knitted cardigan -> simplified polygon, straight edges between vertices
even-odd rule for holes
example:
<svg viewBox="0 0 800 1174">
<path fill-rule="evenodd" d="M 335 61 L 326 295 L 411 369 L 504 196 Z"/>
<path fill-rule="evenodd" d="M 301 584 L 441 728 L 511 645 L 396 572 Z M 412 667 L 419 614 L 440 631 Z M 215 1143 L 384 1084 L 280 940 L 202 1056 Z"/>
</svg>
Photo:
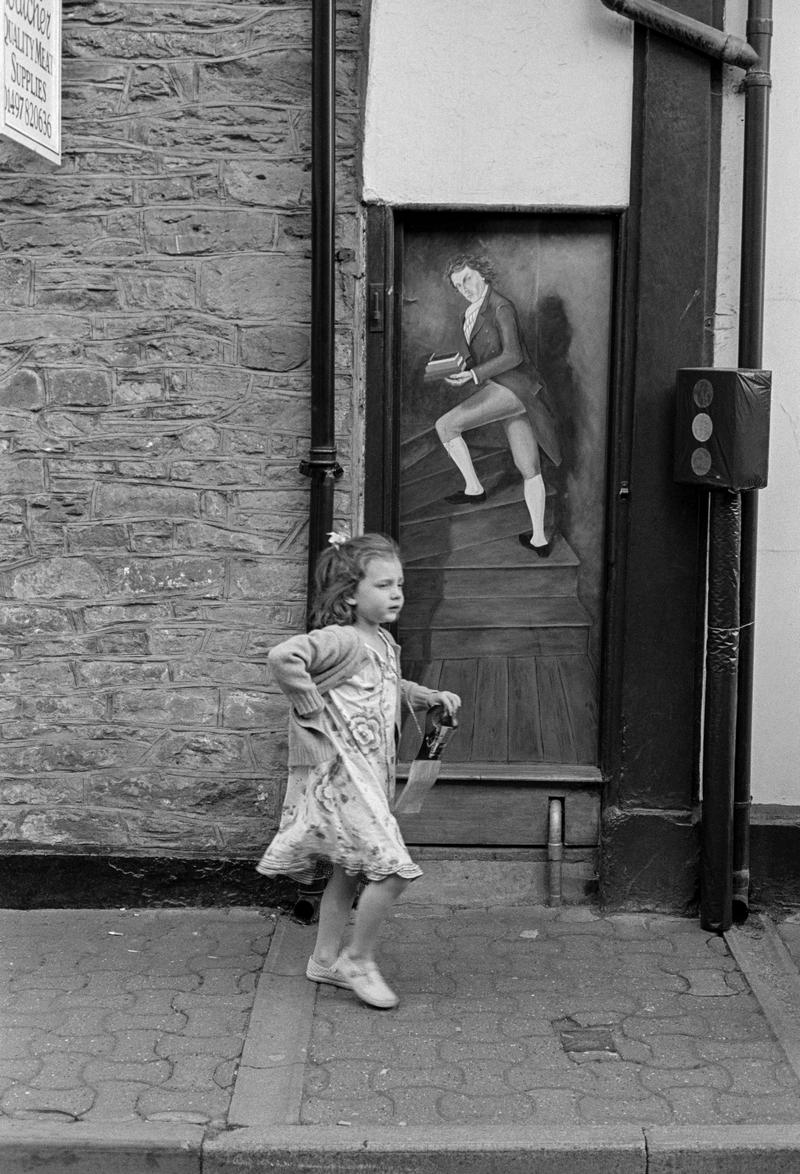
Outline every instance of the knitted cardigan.
<svg viewBox="0 0 800 1174">
<path fill-rule="evenodd" d="M 292 637 L 268 651 L 268 662 L 274 679 L 290 701 L 292 707 L 289 720 L 289 766 L 313 765 L 332 757 L 333 750 L 322 720 L 325 694 L 352 677 L 369 657 L 367 646 L 353 625 L 331 625 Z M 406 701 L 412 708 L 421 709 L 430 706 L 436 691 L 400 678 L 399 647 L 388 632 L 384 632 L 390 644 L 399 684 L 395 725 L 399 735 L 402 701 Z"/>
</svg>

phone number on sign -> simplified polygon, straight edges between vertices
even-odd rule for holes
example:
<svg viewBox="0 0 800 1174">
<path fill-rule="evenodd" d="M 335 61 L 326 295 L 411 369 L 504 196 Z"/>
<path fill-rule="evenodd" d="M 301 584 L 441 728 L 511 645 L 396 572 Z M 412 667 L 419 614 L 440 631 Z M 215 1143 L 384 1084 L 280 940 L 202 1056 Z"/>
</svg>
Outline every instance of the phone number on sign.
<svg viewBox="0 0 800 1174">
<path fill-rule="evenodd" d="M 13 93 L 6 88 L 5 95 L 5 109 L 7 115 L 11 114 L 16 121 L 49 137 L 52 133 L 52 121 L 50 112 L 28 99 L 23 99 L 22 95 Z"/>
</svg>

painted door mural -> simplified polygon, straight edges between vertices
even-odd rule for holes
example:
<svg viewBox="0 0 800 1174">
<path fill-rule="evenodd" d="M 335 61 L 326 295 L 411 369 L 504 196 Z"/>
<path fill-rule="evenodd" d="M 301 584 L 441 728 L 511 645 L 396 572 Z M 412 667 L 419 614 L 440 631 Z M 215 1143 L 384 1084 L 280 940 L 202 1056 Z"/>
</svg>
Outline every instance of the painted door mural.
<svg viewBox="0 0 800 1174">
<path fill-rule="evenodd" d="M 399 534 L 406 572 L 407 601 L 399 624 L 406 676 L 462 694 L 461 727 L 449 754 L 469 776 L 507 773 L 515 765 L 597 765 L 604 570 L 604 541 L 614 239 L 613 222 L 602 216 L 463 215 L 439 212 L 410 216 L 404 224 L 401 261 L 399 452 Z M 404 730 L 400 759 L 413 758 L 416 730 Z"/>
</svg>

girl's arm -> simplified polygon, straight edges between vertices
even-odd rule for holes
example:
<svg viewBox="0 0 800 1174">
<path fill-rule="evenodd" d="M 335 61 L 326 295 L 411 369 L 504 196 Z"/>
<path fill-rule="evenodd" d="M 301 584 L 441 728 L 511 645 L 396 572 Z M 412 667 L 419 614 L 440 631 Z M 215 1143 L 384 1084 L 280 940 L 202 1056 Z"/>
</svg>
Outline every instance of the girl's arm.
<svg viewBox="0 0 800 1174">
<path fill-rule="evenodd" d="M 458 694 L 447 691 L 432 690 L 416 683 L 402 679 L 401 684 L 404 699 L 415 709 L 431 708 L 436 705 L 442 705 L 448 714 L 452 715 L 456 713 L 462 703 Z"/>
<path fill-rule="evenodd" d="M 311 713 L 323 708 L 323 698 L 314 682 L 314 676 L 329 669 L 353 651 L 358 644 L 358 637 L 353 629 L 331 626 L 291 637 L 271 649 L 268 654 L 268 662 L 274 679 L 299 714 Z"/>
</svg>

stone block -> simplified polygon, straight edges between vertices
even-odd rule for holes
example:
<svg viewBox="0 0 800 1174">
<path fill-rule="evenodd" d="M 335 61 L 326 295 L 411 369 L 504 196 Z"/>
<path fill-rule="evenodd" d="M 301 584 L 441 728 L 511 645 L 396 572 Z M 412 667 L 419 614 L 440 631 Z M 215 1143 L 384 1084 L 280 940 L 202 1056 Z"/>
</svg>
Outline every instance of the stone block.
<svg viewBox="0 0 800 1174">
<path fill-rule="evenodd" d="M 228 728 L 262 728 L 270 723 L 275 711 L 273 696 L 264 693 L 239 689 L 229 691 L 223 696 L 222 713 L 222 724 Z"/>
<path fill-rule="evenodd" d="M 79 778 L 61 777 L 55 776 L 41 780 L 13 780 L 0 782 L 0 806 L 33 806 L 78 805 L 83 801 L 83 781 Z"/>
<path fill-rule="evenodd" d="M 212 461 L 175 461 L 172 466 L 171 474 L 172 480 L 200 484 L 232 486 L 260 485 L 264 479 L 262 462 L 254 461 L 234 460 L 228 457 Z"/>
<path fill-rule="evenodd" d="M 154 746 L 148 758 L 153 764 L 174 768 L 181 771 L 194 771 L 219 772 L 220 776 L 228 772 L 246 772 L 252 766 L 246 739 L 242 735 L 229 733 L 196 731 L 192 732 L 167 732 Z"/>
<path fill-rule="evenodd" d="M 0 459 L 0 485 L 3 493 L 40 493 L 44 488 L 44 477 L 43 464 L 40 458 L 19 457 L 2 455 Z"/>
<path fill-rule="evenodd" d="M 104 482 L 98 485 L 95 500 L 95 516 L 99 519 L 144 518 L 193 518 L 199 515 L 199 500 L 196 491 L 181 488 L 153 485 L 134 485 Z"/>
<path fill-rule="evenodd" d="M 285 770 L 288 748 L 288 735 L 286 731 L 286 723 L 288 719 L 288 711 L 284 705 L 282 726 L 268 733 L 256 734 L 252 735 L 250 741 L 253 757 L 258 768 L 264 771 L 274 771 Z"/>
<path fill-rule="evenodd" d="M 244 366 L 257 369 L 277 371 L 287 371 L 306 365 L 310 356 L 310 335 L 309 330 L 277 325 L 262 327 L 243 327 L 240 332 L 240 357 Z"/>
<path fill-rule="evenodd" d="M 169 679 L 169 664 L 160 661 L 122 660 L 116 658 L 112 660 L 94 660 L 84 657 L 73 666 L 79 686 L 92 689 L 129 685 L 148 686 L 167 683 Z M 134 646 L 145 648 L 144 644 Z"/>
<path fill-rule="evenodd" d="M 277 321 L 308 322 L 310 315 L 310 266 L 306 261 L 295 258 L 286 258 L 274 255 L 253 255 L 202 261 L 200 268 L 200 306 L 208 311 L 230 317 L 273 319 Z M 0 316 L 0 331 L 2 331 L 2 316 Z"/>
<path fill-rule="evenodd" d="M 192 277 L 173 276 L 136 271 L 125 271 L 116 273 L 123 309 L 151 309 L 156 308 L 164 310 L 193 307 L 196 303 L 195 283 Z"/>
<path fill-rule="evenodd" d="M 130 405 L 143 404 L 163 400 L 164 396 L 164 389 L 159 379 L 143 375 L 139 377 L 132 375 L 120 380 L 114 395 L 114 402 L 119 405 Z"/>
<path fill-rule="evenodd" d="M 255 599 L 272 598 L 283 598 L 300 595 L 305 592 L 307 568 L 294 561 L 273 559 L 256 562 L 232 558 L 230 569 L 230 599 L 247 598 Z"/>
<path fill-rule="evenodd" d="M 26 306 L 29 300 L 32 280 L 32 266 L 30 262 L 18 257 L 9 256 L 0 259 L 0 306 Z"/>
<path fill-rule="evenodd" d="M 114 714 L 116 720 L 128 723 L 149 724 L 168 726 L 174 723 L 180 725 L 211 725 L 216 722 L 218 703 L 216 690 L 184 688 L 167 690 L 161 689 L 131 690 L 117 693 L 114 698 Z"/>
<path fill-rule="evenodd" d="M 158 595 L 166 593 L 186 593 L 206 598 L 221 598 L 225 583 L 225 568 L 222 561 L 189 557 L 151 558 L 131 556 L 122 563 L 108 568 L 109 589 L 112 594 L 133 595 Z"/>
<path fill-rule="evenodd" d="M 50 402 L 58 405 L 89 406 L 105 405 L 111 403 L 111 377 L 106 371 L 83 369 L 51 370 L 47 375 Z"/>
<path fill-rule="evenodd" d="M 254 163 L 234 160 L 223 169 L 223 186 L 227 196 L 244 204 L 265 205 L 271 208 L 294 208 L 311 206 L 311 173 L 310 162 L 265 160 Z"/>
<path fill-rule="evenodd" d="M 18 638 L 71 631 L 71 627 L 68 614 L 62 610 L 31 605 L 0 603 L 0 627 L 7 636 Z"/>
<path fill-rule="evenodd" d="M 29 555 L 30 551 L 26 529 L 22 524 L 14 523 L 0 522 L 0 557 L 4 560 L 20 560 Z"/>
<path fill-rule="evenodd" d="M 74 695 L 70 696 L 45 694 L 37 696 L 23 698 L 21 716 L 26 719 L 49 720 L 56 722 L 66 722 L 83 721 L 88 722 L 104 720 L 106 713 L 106 702 L 103 696 Z"/>
<path fill-rule="evenodd" d="M 130 842 L 127 829 L 116 814 L 90 812 L 84 809 L 55 809 L 46 811 L 29 811 L 19 824 L 18 839 L 28 845 L 54 846 L 59 845 L 84 846 L 125 847 Z"/>
<path fill-rule="evenodd" d="M 190 551 L 234 551 L 251 554 L 274 554 L 277 547 L 277 539 L 260 537 L 260 535 L 221 526 L 209 526 L 194 521 L 185 526 L 175 526 L 175 548 Z"/>
<path fill-rule="evenodd" d="M 211 336 L 197 327 L 197 332 L 193 334 L 184 329 L 144 340 L 143 355 L 145 361 L 160 363 L 179 363 L 202 364 L 233 361 L 232 345 Z"/>
<path fill-rule="evenodd" d="M 77 727 L 73 731 L 49 734 L 44 741 L 32 740 L 27 744 L 6 747 L 6 769 L 11 775 L 28 776 L 38 776 L 52 773 L 72 773 L 111 768 L 123 762 L 136 762 L 147 748 L 146 743 L 133 737 L 126 739 L 119 730 L 116 738 L 92 736 L 92 731 Z"/>
<path fill-rule="evenodd" d="M 187 428 L 179 435 L 178 440 L 181 448 L 194 454 L 201 453 L 210 453 L 221 450 L 221 436 L 217 429 L 209 425 L 198 424 Z"/>
<path fill-rule="evenodd" d="M 74 311 L 105 312 L 119 310 L 120 299 L 112 273 L 97 274 L 76 270 L 51 271 L 36 284 L 36 303 L 39 308 Z"/>
<path fill-rule="evenodd" d="M 125 526 L 117 524 L 105 524 L 101 523 L 93 525 L 64 526 L 63 532 L 69 553 L 128 549 L 128 536 Z"/>
<path fill-rule="evenodd" d="M 267 54 L 247 56 L 232 60 L 201 62 L 198 67 L 200 100 L 208 104 L 224 102 L 258 105 L 290 107 L 309 103 L 311 90 L 311 47 L 298 49 L 281 50 Z"/>
<path fill-rule="evenodd" d="M 261 812 L 266 801 L 259 798 L 259 787 L 254 780 L 230 775 L 166 772 L 158 768 L 149 767 L 93 775 L 86 781 L 86 802 L 93 806 L 201 813 L 216 816 Z M 9 785 L 9 794 L 13 796 L 21 784 Z M 0 788 L 0 803 L 4 792 Z M 9 805 L 17 801 L 11 797 Z"/>
<path fill-rule="evenodd" d="M 43 406 L 45 400 L 43 380 L 38 372 L 25 367 L 20 367 L 8 376 L 0 380 L 0 406 L 23 410 L 37 409 Z"/>
<path fill-rule="evenodd" d="M 18 599 L 64 599 L 75 598 L 87 600 L 106 594 L 105 580 L 94 564 L 87 559 L 76 557 L 53 557 L 16 571 L 11 577 L 11 597 Z"/>
<path fill-rule="evenodd" d="M 273 249 L 275 240 L 276 222 L 274 214 L 256 210 L 212 210 L 200 212 L 171 209 L 145 212 L 144 222 L 147 242 L 151 250 L 175 256 Z"/>
</svg>

